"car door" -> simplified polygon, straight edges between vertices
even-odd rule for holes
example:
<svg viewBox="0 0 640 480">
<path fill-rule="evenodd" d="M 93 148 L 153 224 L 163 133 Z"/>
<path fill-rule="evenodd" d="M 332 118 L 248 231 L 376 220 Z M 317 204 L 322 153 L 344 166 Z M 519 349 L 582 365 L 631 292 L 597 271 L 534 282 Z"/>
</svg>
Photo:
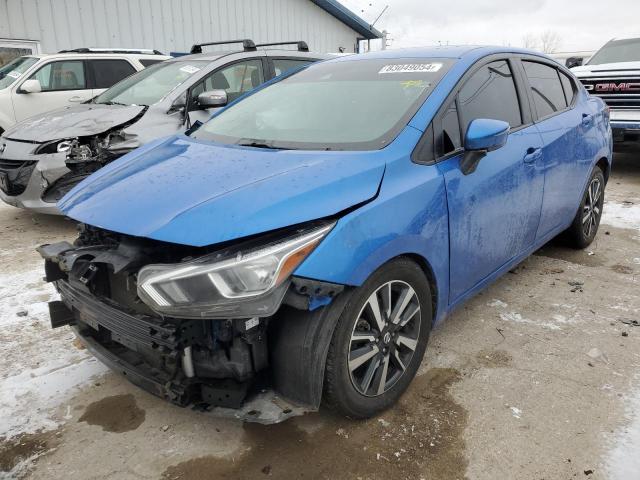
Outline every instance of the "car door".
<svg viewBox="0 0 640 480">
<path fill-rule="evenodd" d="M 92 91 L 88 84 L 85 69 L 85 64 L 83 60 L 59 60 L 46 63 L 28 78 L 40 81 L 41 92 L 33 93 L 27 93 L 21 92 L 20 87 L 16 87 L 12 99 L 17 121 L 64 106 L 77 104 L 92 98 Z"/>
<path fill-rule="evenodd" d="M 536 238 L 543 239 L 556 233 L 558 229 L 567 227 L 575 215 L 584 181 L 584 175 L 578 167 L 581 158 L 589 158 L 584 153 L 583 130 L 593 124 L 589 112 L 574 108 L 576 96 L 576 86 L 573 79 L 561 72 L 558 67 L 538 58 L 523 58 L 521 62 L 531 101 L 536 126 L 543 140 L 543 160 L 541 166 L 545 171 L 544 192 L 540 223 Z"/>
<path fill-rule="evenodd" d="M 475 66 L 463 79 L 455 98 L 445 109 L 442 115 L 442 133 L 436 140 L 442 156 L 437 166 L 444 176 L 448 203 L 450 238 L 450 302 L 454 303 L 531 246 L 537 230 L 543 190 L 543 175 L 539 168 L 542 142 L 536 127 L 531 122 L 528 106 L 520 85 L 515 83 L 513 61 L 508 59 L 495 59 Z M 486 153 L 472 173 L 463 174 L 459 165 L 464 153 L 464 136 L 471 121 L 480 118 L 496 119 L 508 122 L 512 128 L 505 146 L 497 150 Z"/>
<path fill-rule="evenodd" d="M 98 95 L 108 88 L 114 85 L 120 81 L 136 72 L 136 70 L 130 62 L 124 59 L 112 58 L 106 59 L 90 59 L 86 61 L 87 70 L 89 82 L 92 89 L 92 96 Z"/>
<path fill-rule="evenodd" d="M 251 57 L 224 66 L 213 71 L 196 84 L 189 90 L 190 98 L 189 118 L 192 123 L 198 121 L 205 122 L 218 109 L 199 109 L 197 101 L 198 95 L 206 91 L 218 89 L 225 90 L 229 103 L 254 89 L 265 82 L 265 66 L 266 60 L 263 61 L 263 57 Z"/>
</svg>

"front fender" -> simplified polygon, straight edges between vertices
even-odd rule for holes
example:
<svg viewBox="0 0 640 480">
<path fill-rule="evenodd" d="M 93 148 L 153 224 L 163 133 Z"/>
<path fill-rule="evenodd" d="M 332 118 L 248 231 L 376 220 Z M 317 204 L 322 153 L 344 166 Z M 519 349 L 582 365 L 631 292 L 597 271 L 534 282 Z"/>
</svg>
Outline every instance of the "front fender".
<svg viewBox="0 0 640 480">
<path fill-rule="evenodd" d="M 419 256 L 430 268 L 437 286 L 437 322 L 446 310 L 448 294 L 449 274 L 448 218 L 444 180 L 435 166 L 418 165 L 411 162 L 409 158 L 404 157 L 389 163 L 377 198 L 340 219 L 332 231 L 296 271 L 297 276 L 346 285 L 359 286 L 379 267 L 393 258 L 407 254 Z"/>
</svg>

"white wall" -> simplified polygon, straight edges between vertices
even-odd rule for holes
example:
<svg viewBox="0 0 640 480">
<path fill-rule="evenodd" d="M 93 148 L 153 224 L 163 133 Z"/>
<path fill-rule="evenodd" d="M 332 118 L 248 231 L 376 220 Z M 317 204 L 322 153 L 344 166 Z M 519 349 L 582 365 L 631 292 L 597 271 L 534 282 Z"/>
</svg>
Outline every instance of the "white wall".
<svg viewBox="0 0 640 480">
<path fill-rule="evenodd" d="M 313 52 L 337 52 L 339 47 L 344 47 L 346 52 L 353 52 L 358 34 L 309 0 L 0 0 L 0 38 L 40 40 L 42 53 L 51 53 L 63 49 L 83 47 L 121 47 L 154 48 L 166 53 L 173 51 L 188 51 L 192 43 L 249 37 L 257 43 L 294 40 L 306 40 Z"/>
</svg>

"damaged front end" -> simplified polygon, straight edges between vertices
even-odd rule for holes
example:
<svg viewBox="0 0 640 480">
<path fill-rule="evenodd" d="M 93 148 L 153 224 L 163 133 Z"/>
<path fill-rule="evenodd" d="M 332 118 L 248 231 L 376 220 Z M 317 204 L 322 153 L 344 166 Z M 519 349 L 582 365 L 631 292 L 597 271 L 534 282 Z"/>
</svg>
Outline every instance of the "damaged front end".
<svg viewBox="0 0 640 480">
<path fill-rule="evenodd" d="M 116 126 L 98 134 L 74 137 L 50 142 L 43 144 L 34 152 L 36 155 L 62 153 L 66 154 L 65 165 L 69 171 L 52 182 L 43 183 L 44 191 L 42 195 L 42 201 L 49 203 L 56 203 L 77 184 L 96 171 L 125 154 L 139 147 L 141 143 L 137 135 L 126 130 L 130 126 L 143 117 L 149 107 L 144 107 L 135 117 L 125 123 Z"/>
<path fill-rule="evenodd" d="M 344 286 L 295 277 L 291 274 L 331 229 L 333 222 L 314 222 L 303 227 L 260 236 L 235 245 L 222 245 L 216 248 L 191 247 L 115 233 L 84 225 L 74 245 L 64 242 L 39 247 L 38 251 L 45 260 L 46 281 L 54 282 L 62 300 L 50 302 L 52 328 L 71 325 L 88 349 L 103 362 L 145 390 L 181 406 L 195 405 L 230 412 L 234 416 L 267 423 L 278 421 L 300 412 L 318 409 L 320 402 L 324 361 L 330 337 L 344 302 Z"/>
</svg>

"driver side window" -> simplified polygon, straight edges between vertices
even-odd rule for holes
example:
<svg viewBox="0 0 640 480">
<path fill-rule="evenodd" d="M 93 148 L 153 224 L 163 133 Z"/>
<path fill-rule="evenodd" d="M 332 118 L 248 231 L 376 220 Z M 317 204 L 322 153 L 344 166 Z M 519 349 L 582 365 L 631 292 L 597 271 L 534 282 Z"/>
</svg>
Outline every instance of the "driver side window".
<svg viewBox="0 0 640 480">
<path fill-rule="evenodd" d="M 191 99 L 196 103 L 198 95 L 206 91 L 217 89 L 221 89 L 226 91 L 229 103 L 264 83 L 264 75 L 261 59 L 255 59 L 238 62 L 213 72 L 206 77 L 191 89 Z"/>
</svg>

